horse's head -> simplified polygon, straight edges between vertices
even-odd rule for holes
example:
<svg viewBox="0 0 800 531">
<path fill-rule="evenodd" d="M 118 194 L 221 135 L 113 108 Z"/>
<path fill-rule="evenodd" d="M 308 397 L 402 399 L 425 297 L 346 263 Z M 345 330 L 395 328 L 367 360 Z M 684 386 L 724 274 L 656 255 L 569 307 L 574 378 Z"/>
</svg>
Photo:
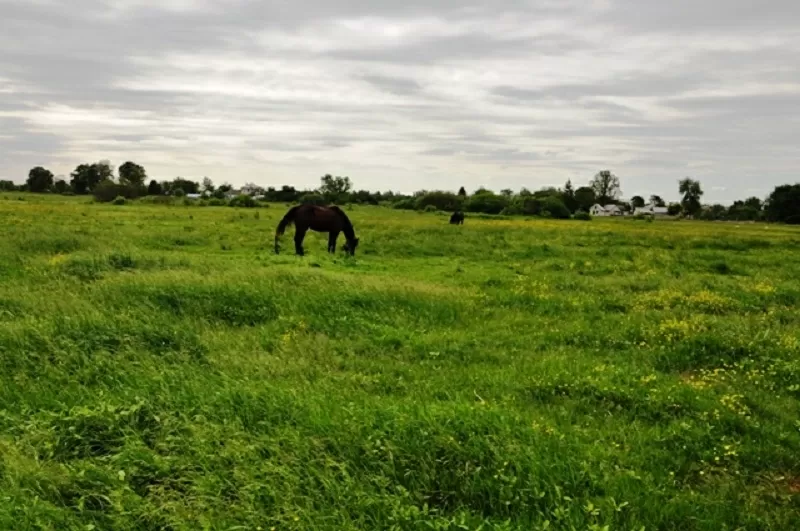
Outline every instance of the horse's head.
<svg viewBox="0 0 800 531">
<path fill-rule="evenodd" d="M 358 246 L 359 240 L 358 238 L 352 238 L 354 239 L 347 240 L 344 246 L 344 250 L 352 256 L 355 254 L 356 247 Z"/>
</svg>

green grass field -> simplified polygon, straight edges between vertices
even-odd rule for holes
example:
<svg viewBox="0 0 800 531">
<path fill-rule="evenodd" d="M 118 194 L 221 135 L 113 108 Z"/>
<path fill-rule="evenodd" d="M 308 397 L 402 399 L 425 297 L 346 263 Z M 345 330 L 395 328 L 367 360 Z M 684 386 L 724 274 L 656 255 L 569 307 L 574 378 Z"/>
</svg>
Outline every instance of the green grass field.
<svg viewBox="0 0 800 531">
<path fill-rule="evenodd" d="M 362 242 L 354 259 L 326 254 L 325 235 L 308 234 L 305 257 L 294 257 L 290 229 L 277 256 L 271 251 L 274 230 L 287 205 L 259 209 L 91 204 L 84 199 L 6 195 L 0 207 L 0 529 L 105 530 L 434 529 L 672 530 L 800 530 L 800 230 L 776 225 L 617 220 L 572 221 L 479 219 L 468 216 L 464 227 L 449 226 L 447 216 L 364 207 L 347 208 Z"/>
</svg>

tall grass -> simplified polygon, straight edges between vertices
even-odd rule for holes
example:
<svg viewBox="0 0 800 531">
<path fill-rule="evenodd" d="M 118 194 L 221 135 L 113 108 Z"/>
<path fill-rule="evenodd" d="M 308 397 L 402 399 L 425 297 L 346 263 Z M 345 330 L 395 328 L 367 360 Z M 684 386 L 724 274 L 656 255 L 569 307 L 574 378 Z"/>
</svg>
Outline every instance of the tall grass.
<svg viewBox="0 0 800 531">
<path fill-rule="evenodd" d="M 800 519 L 800 287 L 799 231 L 777 226 L 596 220 L 589 222 L 467 218 L 465 226 L 450 226 L 445 216 L 366 207 L 348 209 L 361 241 L 356 258 L 325 254 L 326 236 L 309 233 L 303 259 L 291 254 L 291 229 L 277 257 L 270 242 L 284 205 L 261 210 L 157 205 L 92 205 L 78 199 L 16 200 L 0 200 L 4 236 L 0 241 L 0 529 L 681 529 L 799 529 Z"/>
</svg>

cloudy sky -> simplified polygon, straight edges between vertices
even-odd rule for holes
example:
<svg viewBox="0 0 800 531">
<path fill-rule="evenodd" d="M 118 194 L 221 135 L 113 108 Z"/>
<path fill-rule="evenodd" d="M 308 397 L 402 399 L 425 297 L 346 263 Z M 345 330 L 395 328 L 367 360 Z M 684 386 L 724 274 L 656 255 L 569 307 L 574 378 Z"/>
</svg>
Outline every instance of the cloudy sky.
<svg viewBox="0 0 800 531">
<path fill-rule="evenodd" d="M 800 0 L 498 0 L 494 3 L 474 0 L 110 0 L 0 0 L 0 177 L 23 181 L 31 165 L 43 165 L 64 176 L 80 163 L 108 159 L 118 166 L 128 159 L 140 163 L 158 180 L 182 176 L 243 184 L 316 186 L 322 174 L 349 175 L 358 188 L 387 190 L 509 188 L 585 183 L 600 169 L 610 169 L 620 177 L 624 196 L 655 193 L 677 198 L 677 180 L 689 175 L 702 181 L 708 201 L 728 201 L 747 195 L 765 196 L 777 184 L 800 181 Z"/>
</svg>

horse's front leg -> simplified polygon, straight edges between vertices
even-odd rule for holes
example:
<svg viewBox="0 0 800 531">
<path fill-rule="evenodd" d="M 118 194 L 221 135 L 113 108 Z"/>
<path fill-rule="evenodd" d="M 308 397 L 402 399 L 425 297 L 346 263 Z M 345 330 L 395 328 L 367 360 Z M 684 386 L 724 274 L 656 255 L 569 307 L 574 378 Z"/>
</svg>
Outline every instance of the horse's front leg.
<svg viewBox="0 0 800 531">
<path fill-rule="evenodd" d="M 328 251 L 331 253 L 335 253 L 336 245 L 339 233 L 337 232 L 330 232 L 329 234 Z"/>
<path fill-rule="evenodd" d="M 297 228 L 296 230 L 294 239 L 295 243 L 296 254 L 302 256 L 304 255 L 303 242 L 308 228 Z"/>
</svg>

